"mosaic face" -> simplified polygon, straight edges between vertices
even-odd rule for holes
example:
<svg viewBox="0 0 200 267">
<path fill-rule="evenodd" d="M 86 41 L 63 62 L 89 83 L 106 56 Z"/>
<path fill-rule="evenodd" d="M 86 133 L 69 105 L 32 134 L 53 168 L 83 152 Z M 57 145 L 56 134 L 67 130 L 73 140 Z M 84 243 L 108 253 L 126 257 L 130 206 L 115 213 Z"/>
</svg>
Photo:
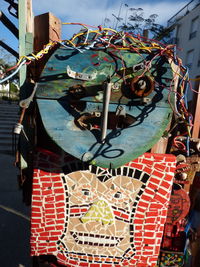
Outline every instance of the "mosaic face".
<svg viewBox="0 0 200 267">
<path fill-rule="evenodd" d="M 143 183 L 141 181 L 125 176 L 118 176 L 112 177 L 105 182 L 101 182 L 96 175 L 85 171 L 79 171 L 69 174 L 66 178 L 66 183 L 68 187 L 69 199 L 69 214 L 65 237 L 63 238 L 62 243 L 67 250 L 75 252 L 88 253 L 107 256 L 122 257 L 125 252 L 130 246 L 130 235 L 129 226 L 131 218 L 131 212 L 133 204 L 137 195 L 140 190 Z"/>
<path fill-rule="evenodd" d="M 147 153 L 126 165 L 116 169 L 105 169 L 81 163 L 65 154 L 63 159 L 47 151 L 38 151 L 34 171 L 32 202 L 31 227 L 31 256 L 46 255 L 52 255 L 56 257 L 59 264 L 70 267 L 98 267 L 125 266 L 130 267 L 147 266 L 151 267 L 156 266 L 158 259 L 170 195 L 176 164 L 174 155 L 160 155 Z"/>
</svg>

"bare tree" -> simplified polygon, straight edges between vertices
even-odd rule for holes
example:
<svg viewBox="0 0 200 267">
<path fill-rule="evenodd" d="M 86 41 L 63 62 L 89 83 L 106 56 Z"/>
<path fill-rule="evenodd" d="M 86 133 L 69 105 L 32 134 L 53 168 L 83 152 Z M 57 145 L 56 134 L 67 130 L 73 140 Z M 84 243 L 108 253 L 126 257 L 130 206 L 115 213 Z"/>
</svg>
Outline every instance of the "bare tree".
<svg viewBox="0 0 200 267">
<path fill-rule="evenodd" d="M 126 4 L 124 4 L 125 8 L 126 8 L 125 15 L 124 17 L 121 17 L 121 14 L 122 6 L 120 6 L 119 12 L 117 17 L 115 14 L 112 14 L 116 20 L 116 25 L 115 29 L 124 30 L 122 31 L 131 32 L 135 34 L 142 35 L 143 35 L 144 31 L 144 30 L 148 30 L 149 34 L 153 38 L 167 42 L 167 41 L 169 37 L 170 29 L 166 28 L 162 25 L 156 23 L 156 19 L 158 18 L 158 14 L 151 14 L 147 17 L 144 16 L 144 10 L 141 8 L 134 8 L 130 7 Z M 118 26 L 119 23 L 123 23 L 122 24 Z M 107 20 L 110 22 L 109 18 Z"/>
</svg>

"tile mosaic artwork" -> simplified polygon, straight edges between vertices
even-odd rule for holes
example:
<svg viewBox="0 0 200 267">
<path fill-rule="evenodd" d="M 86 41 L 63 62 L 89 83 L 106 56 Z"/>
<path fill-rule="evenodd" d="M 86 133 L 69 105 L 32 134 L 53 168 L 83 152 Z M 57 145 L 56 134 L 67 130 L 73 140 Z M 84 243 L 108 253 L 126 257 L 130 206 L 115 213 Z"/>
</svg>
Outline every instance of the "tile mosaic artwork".
<svg viewBox="0 0 200 267">
<path fill-rule="evenodd" d="M 32 201 L 31 230 L 31 256 L 46 255 L 54 255 L 60 264 L 70 267 L 74 266 L 97 267 L 127 266 L 132 267 L 156 266 L 160 249 L 170 196 L 176 164 L 174 155 L 146 153 L 118 169 L 105 169 L 84 163 L 68 155 L 59 156 L 49 151 L 43 150 L 38 150 L 35 160 Z"/>
<path fill-rule="evenodd" d="M 159 266 L 162 267 L 168 266 L 175 267 L 179 267 L 183 266 L 184 262 L 184 253 L 178 252 L 165 251 L 161 251 L 160 255 L 160 259 L 161 261 Z"/>
</svg>

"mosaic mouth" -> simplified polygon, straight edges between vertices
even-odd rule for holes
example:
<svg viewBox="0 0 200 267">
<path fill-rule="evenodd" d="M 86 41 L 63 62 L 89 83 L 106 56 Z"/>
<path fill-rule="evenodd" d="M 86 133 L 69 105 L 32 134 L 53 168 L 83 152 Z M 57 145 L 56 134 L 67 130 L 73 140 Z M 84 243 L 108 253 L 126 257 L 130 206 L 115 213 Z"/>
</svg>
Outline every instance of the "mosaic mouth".
<svg viewBox="0 0 200 267">
<path fill-rule="evenodd" d="M 115 237 L 111 236 L 97 235 L 85 233 L 70 232 L 70 233 L 73 237 L 76 243 L 86 245 L 96 246 L 113 247 L 119 245 L 117 244 L 123 240 L 123 237 Z"/>
</svg>

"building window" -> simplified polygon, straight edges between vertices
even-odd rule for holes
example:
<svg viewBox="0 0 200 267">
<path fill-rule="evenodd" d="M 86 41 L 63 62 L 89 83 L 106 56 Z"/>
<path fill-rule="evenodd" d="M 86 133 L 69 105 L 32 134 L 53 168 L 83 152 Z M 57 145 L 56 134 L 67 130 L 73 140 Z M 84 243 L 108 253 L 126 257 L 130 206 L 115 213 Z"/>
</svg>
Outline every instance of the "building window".
<svg viewBox="0 0 200 267">
<path fill-rule="evenodd" d="M 186 61 L 186 66 L 190 69 L 191 69 L 193 60 L 194 58 L 194 50 L 191 50 L 187 52 Z"/>
<path fill-rule="evenodd" d="M 197 17 L 191 21 L 191 27 L 190 32 L 189 39 L 191 39 L 195 37 L 196 37 L 197 32 L 198 28 L 199 17 Z"/>
</svg>

